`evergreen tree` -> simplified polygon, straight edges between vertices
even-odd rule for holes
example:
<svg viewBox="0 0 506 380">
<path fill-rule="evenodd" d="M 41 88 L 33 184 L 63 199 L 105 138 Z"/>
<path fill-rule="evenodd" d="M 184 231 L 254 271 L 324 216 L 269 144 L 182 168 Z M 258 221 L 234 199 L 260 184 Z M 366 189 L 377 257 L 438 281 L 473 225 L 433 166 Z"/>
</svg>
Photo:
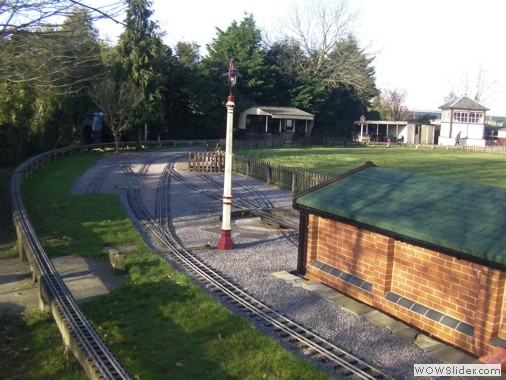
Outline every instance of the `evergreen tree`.
<svg viewBox="0 0 506 380">
<path fill-rule="evenodd" d="M 164 46 L 158 33 L 158 25 L 149 19 L 153 13 L 151 9 L 152 2 L 145 0 L 127 0 L 128 5 L 125 23 L 126 27 L 119 40 L 118 49 L 121 69 L 119 73 L 120 80 L 131 81 L 139 90 L 140 96 L 130 119 L 131 125 L 135 127 L 135 134 L 139 148 L 140 136 L 140 128 L 146 124 L 159 128 L 164 119 L 165 111 L 162 99 L 162 87 L 168 64 L 168 59 L 171 55 L 170 49 Z"/>
<path fill-rule="evenodd" d="M 276 46 L 277 53 L 276 60 L 283 75 L 293 78 L 291 97 L 293 105 L 315 114 L 315 133 L 326 135 L 340 135 L 347 134 L 347 128 L 343 128 L 349 121 L 358 118 L 364 110 L 369 108 L 369 103 L 378 93 L 375 86 L 374 69 L 371 65 L 373 60 L 359 47 L 358 42 L 353 36 L 353 25 L 358 14 L 350 9 L 346 0 L 341 0 L 331 3 L 320 0 L 310 0 L 302 5 L 303 9 L 298 8 L 299 4 L 293 4 L 292 12 L 288 11 L 286 15 L 288 20 L 284 25 L 286 35 L 282 41 L 282 48 Z"/>
<path fill-rule="evenodd" d="M 267 65 L 266 51 L 262 46 L 262 42 L 261 31 L 257 27 L 252 15 L 246 14 L 243 20 L 239 23 L 235 21 L 224 31 L 217 28 L 217 37 L 207 47 L 209 55 L 204 61 L 210 65 L 218 75 L 220 69 L 222 73 L 226 72 L 231 58 L 235 59 L 235 64 L 241 76 L 238 81 L 236 94 L 238 98 L 237 102 L 239 109 L 247 108 L 253 105 L 266 104 L 266 94 L 272 90 L 274 83 L 274 76 L 275 70 L 273 66 Z"/>
<path fill-rule="evenodd" d="M 0 86 L 8 92 L 0 104 L 0 125 L 6 142 L 11 148 L 0 150 L 4 152 L 14 152 L 8 160 L 15 159 L 21 155 L 32 154 L 61 145 L 79 143 L 79 135 L 81 124 L 91 103 L 85 92 L 93 80 L 104 74 L 100 58 L 100 46 L 88 12 L 80 8 L 73 8 L 60 27 L 32 30 L 20 28 L 1 40 L 0 67 Z"/>
</svg>

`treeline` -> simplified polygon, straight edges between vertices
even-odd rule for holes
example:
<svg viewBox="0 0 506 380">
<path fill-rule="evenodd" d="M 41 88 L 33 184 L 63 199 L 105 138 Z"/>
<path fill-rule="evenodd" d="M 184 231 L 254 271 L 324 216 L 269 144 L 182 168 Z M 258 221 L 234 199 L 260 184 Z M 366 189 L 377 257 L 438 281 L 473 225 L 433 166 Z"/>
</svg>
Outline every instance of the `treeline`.
<svg viewBox="0 0 506 380">
<path fill-rule="evenodd" d="M 114 46 L 100 40 L 94 24 L 97 9 L 84 6 L 76 6 L 74 1 L 45 2 L 25 0 L 25 18 L 19 17 L 19 8 L 14 7 L 15 0 L 6 0 L 6 6 L 0 8 L 0 17 L 13 23 L 5 23 L 0 33 L 0 161 L 6 164 L 51 148 L 89 142 L 89 128 L 97 112 L 102 112 L 104 135 L 112 141 L 137 140 L 147 131 L 148 139 L 214 139 L 223 137 L 226 113 L 224 105 L 228 94 L 227 78 L 222 75 L 227 71 L 230 58 L 234 58 L 237 68 L 241 75 L 235 88 L 236 116 L 243 110 L 255 105 L 294 106 L 315 114 L 316 120 L 312 134 L 331 137 L 348 136 L 353 121 L 369 110 L 372 99 L 378 96 L 372 64 L 373 58 L 363 50 L 351 32 L 355 16 L 346 7 L 345 0 L 322 12 L 317 12 L 324 3 L 316 0 L 303 12 L 295 12 L 291 27 L 292 34 L 272 43 L 264 41 L 252 15 L 246 14 L 241 21 L 235 21 L 225 30 L 217 29 L 215 38 L 206 46 L 208 54 L 201 56 L 197 43 L 182 41 L 171 47 L 164 44 L 159 26 L 152 20 L 151 2 L 146 0 L 125 0 L 126 15 L 123 32 Z M 45 15 L 48 11 L 44 6 L 58 7 L 62 22 L 55 24 L 34 19 L 34 10 Z M 305 17 L 310 18 L 316 29 L 303 29 Z M 26 23 L 26 17 L 32 17 L 32 23 Z"/>
</svg>

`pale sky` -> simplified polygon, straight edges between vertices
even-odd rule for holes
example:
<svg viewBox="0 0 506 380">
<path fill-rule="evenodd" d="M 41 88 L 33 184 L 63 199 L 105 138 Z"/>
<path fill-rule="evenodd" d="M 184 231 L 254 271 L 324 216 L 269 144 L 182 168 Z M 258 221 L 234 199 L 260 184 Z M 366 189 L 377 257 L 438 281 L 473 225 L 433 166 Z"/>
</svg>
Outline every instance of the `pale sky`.
<svg viewBox="0 0 506 380">
<path fill-rule="evenodd" d="M 504 25 L 505 17 L 502 0 L 348 0 L 349 9 L 358 10 L 359 18 L 355 33 L 364 49 L 376 57 L 373 63 L 376 71 L 376 81 L 378 88 L 406 90 L 406 104 L 410 109 L 423 110 L 437 110 L 451 90 L 457 92 L 464 91 L 462 83 L 476 81 L 481 71 L 487 84 L 481 103 L 490 109 L 489 114 L 506 116 L 506 29 Z M 241 22 L 245 12 L 252 13 L 257 26 L 270 36 L 275 36 L 285 12 L 289 11 L 295 2 L 300 8 L 305 0 L 185 0 L 179 1 L 153 0 L 153 19 L 158 22 L 161 31 L 165 33 L 165 42 L 172 46 L 179 41 L 197 42 L 202 48 L 205 56 L 205 45 L 211 43 L 216 36 L 216 27 L 225 30 L 234 21 Z M 113 38 L 120 30 L 111 22 L 100 25 L 100 32 Z M 471 85 L 471 91 L 477 87 Z M 471 98 L 475 94 L 467 93 Z"/>
</svg>

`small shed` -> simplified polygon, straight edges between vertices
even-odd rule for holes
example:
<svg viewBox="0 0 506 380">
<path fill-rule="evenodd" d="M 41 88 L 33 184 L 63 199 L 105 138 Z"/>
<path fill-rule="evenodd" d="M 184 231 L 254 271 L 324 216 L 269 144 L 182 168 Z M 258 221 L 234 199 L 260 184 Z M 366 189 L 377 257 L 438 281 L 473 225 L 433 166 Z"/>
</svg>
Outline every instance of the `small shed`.
<svg viewBox="0 0 506 380">
<path fill-rule="evenodd" d="M 300 237 L 297 268 L 299 273 L 310 279 L 327 285 L 394 316 L 440 339 L 478 356 L 492 353 L 496 346 L 506 347 L 506 210 L 506 189 L 383 168 L 368 162 L 363 166 L 295 195 L 293 199 L 293 207 L 300 211 Z"/>
<path fill-rule="evenodd" d="M 269 134 L 282 136 L 291 140 L 294 136 L 299 137 L 303 136 L 311 130 L 314 120 L 314 115 L 299 109 L 292 107 L 266 106 L 258 106 L 247 109 L 241 113 L 238 125 L 238 129 L 243 131 L 246 136 L 257 136 Z"/>
</svg>

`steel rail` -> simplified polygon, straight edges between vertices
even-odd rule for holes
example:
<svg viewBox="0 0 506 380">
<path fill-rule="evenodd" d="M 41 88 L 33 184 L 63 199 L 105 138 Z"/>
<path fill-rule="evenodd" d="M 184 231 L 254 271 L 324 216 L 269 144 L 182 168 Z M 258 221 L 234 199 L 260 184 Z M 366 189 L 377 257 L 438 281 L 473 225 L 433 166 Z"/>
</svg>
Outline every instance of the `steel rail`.
<svg viewBox="0 0 506 380">
<path fill-rule="evenodd" d="M 277 223 L 281 226 L 288 229 L 298 229 L 298 226 L 290 221 L 272 214 L 268 210 L 273 208 L 272 204 L 269 200 L 265 201 L 260 201 L 260 204 L 254 202 L 247 198 L 235 193 L 234 197 L 233 206 L 238 209 L 263 218 L 271 220 Z M 171 176 L 175 177 L 181 182 L 200 193 L 205 195 L 210 198 L 216 200 L 221 200 L 222 196 L 216 192 L 203 188 L 189 180 L 179 173 L 171 169 Z M 298 242 L 298 231 L 292 231 L 287 235 L 293 243 Z M 215 186 L 217 185 L 217 181 L 208 175 L 203 176 L 201 174 L 199 177 Z M 255 190 L 256 198 L 259 198 L 258 193 L 261 194 L 260 198 L 266 198 L 257 190 Z M 241 186 L 251 191 L 252 187 Z M 263 204 L 267 208 L 260 208 Z"/>
<path fill-rule="evenodd" d="M 317 356 L 320 361 L 324 361 L 330 364 L 334 370 L 347 377 L 365 379 L 386 379 L 391 378 L 388 374 L 372 366 L 366 362 L 340 348 L 301 325 L 288 318 L 249 294 L 228 280 L 197 258 L 180 243 L 171 228 L 164 227 L 157 221 L 153 219 L 143 203 L 138 188 L 132 188 L 128 193 L 128 201 L 132 210 L 144 227 L 152 233 L 168 250 L 171 259 L 181 264 L 203 283 L 237 307 L 247 311 L 255 318 L 270 326 L 283 338 L 293 343 L 295 342 L 309 350 L 313 356 Z M 165 173 L 161 180 L 162 185 L 169 182 L 164 176 L 174 174 L 173 164 L 170 164 L 170 172 Z M 160 210 L 157 215 L 160 217 Z"/>
<path fill-rule="evenodd" d="M 248 207 L 259 208 L 267 208 L 265 209 L 273 208 L 273 206 L 269 199 L 257 189 L 251 186 L 241 184 L 236 181 L 231 182 L 237 186 L 234 189 L 234 199 L 241 205 L 246 208 Z M 211 184 L 220 190 L 223 188 L 223 184 L 221 183 L 211 176 L 207 174 L 200 174 L 199 177 Z M 238 187 L 242 188 L 248 192 L 255 194 L 255 202 L 246 197 L 242 197 L 239 192 Z"/>
<path fill-rule="evenodd" d="M 368 379 L 390 378 L 388 374 L 370 366 L 365 362 L 328 342 L 304 327 L 294 322 L 265 305 L 210 268 L 187 251 L 174 234 L 168 216 L 168 195 L 165 190 L 165 205 L 157 206 L 156 216 L 157 222 L 145 208 L 140 197 L 139 187 L 142 175 L 132 179 L 127 196 L 132 208 L 147 230 L 151 231 L 171 251 L 171 258 L 182 264 L 195 275 L 234 305 L 247 311 L 256 318 L 273 327 L 275 331 L 288 340 L 308 348 L 313 355 L 317 355 L 320 361 L 324 360 L 332 363 L 333 369 L 347 376 Z M 62 149 L 34 157 L 17 168 L 11 179 L 11 195 L 14 217 L 19 237 L 22 241 L 21 246 L 32 255 L 30 263 L 41 285 L 46 290 L 54 317 L 58 324 L 66 345 L 70 348 L 85 370 L 90 378 L 105 379 L 129 379 L 128 375 L 114 357 L 78 308 L 73 297 L 40 244 L 30 223 L 20 195 L 21 181 L 26 172 L 52 158 L 71 150 Z M 170 169 L 165 171 L 162 187 L 168 185 L 170 175 L 176 176 L 171 163 Z M 144 163 L 139 174 L 145 173 L 150 163 Z M 135 174 L 129 165 L 123 167 L 130 175 Z M 197 187 L 198 190 L 214 198 L 214 195 Z M 241 207 L 252 207 L 251 202 L 244 202 Z M 163 190 L 157 189 L 157 198 L 163 194 Z M 97 192 L 97 183 L 89 190 Z"/>
<path fill-rule="evenodd" d="M 89 377 L 93 379 L 129 379 L 128 375 L 96 332 L 79 308 L 74 298 L 59 274 L 43 248 L 30 222 L 20 193 L 22 180 L 26 173 L 51 158 L 55 157 L 55 150 L 31 158 L 17 168 L 11 177 L 10 187 L 11 191 L 11 199 L 14 221 L 20 242 L 19 247 L 26 254 L 34 273 L 34 278 L 38 281 L 41 288 L 43 301 L 48 302 L 65 344 L 73 353 Z M 62 150 L 61 154 L 65 154 L 65 150 Z"/>
</svg>

